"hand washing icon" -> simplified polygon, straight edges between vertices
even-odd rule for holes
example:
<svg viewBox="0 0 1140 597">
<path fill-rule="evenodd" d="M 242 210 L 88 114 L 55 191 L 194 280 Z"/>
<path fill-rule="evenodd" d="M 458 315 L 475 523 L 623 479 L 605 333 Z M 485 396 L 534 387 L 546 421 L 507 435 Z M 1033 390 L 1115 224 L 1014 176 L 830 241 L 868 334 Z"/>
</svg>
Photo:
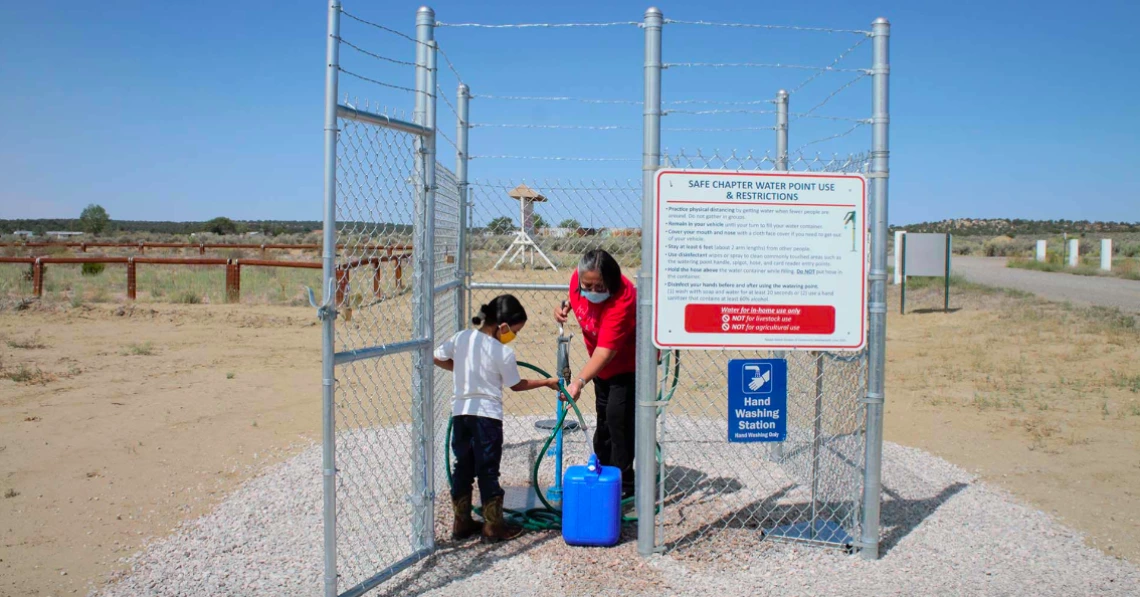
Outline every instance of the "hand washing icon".
<svg viewBox="0 0 1140 597">
<path fill-rule="evenodd" d="M 745 385 L 744 389 L 745 393 L 767 393 L 771 392 L 771 388 L 772 372 L 771 365 L 764 363 L 744 364 L 743 369 L 747 374 L 742 377 Z"/>
</svg>

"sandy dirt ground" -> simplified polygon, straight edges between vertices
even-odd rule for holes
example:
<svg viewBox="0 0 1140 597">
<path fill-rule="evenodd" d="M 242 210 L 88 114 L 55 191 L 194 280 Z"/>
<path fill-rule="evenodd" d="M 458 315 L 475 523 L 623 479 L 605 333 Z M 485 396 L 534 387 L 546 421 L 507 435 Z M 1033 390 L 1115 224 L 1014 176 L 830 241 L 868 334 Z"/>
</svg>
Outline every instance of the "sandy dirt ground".
<svg viewBox="0 0 1140 597">
<path fill-rule="evenodd" d="M 319 330 L 311 310 L 244 306 L 142 307 L 120 311 L 113 304 L 63 311 L 0 313 L 0 351 L 5 374 L 30 369 L 34 378 L 22 383 L 0 378 L 0 489 L 6 497 L 0 501 L 0 596 L 86 594 L 90 583 L 100 581 L 149 537 L 164 535 L 181 521 L 207 513 L 227 492 L 268 463 L 278 461 L 319 437 Z"/>
<path fill-rule="evenodd" d="M 0 530 L 0 595 L 82 595 L 123 566 L 119 560 L 182 522 L 204 514 L 240 482 L 316 440 L 319 433 L 319 330 L 310 308 L 148 305 L 135 308 L 103 305 L 0 311 Z M 978 474 L 1088 534 L 1088 541 L 1108 553 L 1140 563 L 1140 377 L 1134 364 L 1140 361 L 1140 333 L 1134 321 L 1109 312 L 1066 307 L 1031 298 L 973 288 L 956 289 L 953 313 L 920 311 L 941 302 L 934 290 L 913 290 L 907 304 L 920 312 L 890 316 L 886 439 L 925 449 Z M 543 304 L 532 317 L 545 316 Z"/>
</svg>

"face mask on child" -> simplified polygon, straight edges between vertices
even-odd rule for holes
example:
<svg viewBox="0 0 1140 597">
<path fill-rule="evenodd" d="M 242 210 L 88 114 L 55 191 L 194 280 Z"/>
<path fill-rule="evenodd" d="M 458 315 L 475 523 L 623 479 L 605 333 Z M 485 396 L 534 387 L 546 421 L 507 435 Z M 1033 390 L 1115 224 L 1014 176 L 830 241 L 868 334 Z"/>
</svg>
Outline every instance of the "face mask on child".
<svg viewBox="0 0 1140 597">
<path fill-rule="evenodd" d="M 515 332 L 511 328 L 505 324 L 501 324 L 499 332 L 499 340 L 503 345 L 508 344 L 514 340 L 517 336 Z"/>
<path fill-rule="evenodd" d="M 610 292 L 597 292 L 580 289 L 580 294 L 588 301 L 595 304 L 600 304 L 610 297 Z"/>
</svg>

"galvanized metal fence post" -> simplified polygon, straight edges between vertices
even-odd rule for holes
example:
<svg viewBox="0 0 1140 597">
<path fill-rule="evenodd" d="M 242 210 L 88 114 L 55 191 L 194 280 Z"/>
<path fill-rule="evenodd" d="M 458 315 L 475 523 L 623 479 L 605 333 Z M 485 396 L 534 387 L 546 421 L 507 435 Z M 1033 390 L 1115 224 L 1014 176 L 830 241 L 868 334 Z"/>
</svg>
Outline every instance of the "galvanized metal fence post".
<svg viewBox="0 0 1140 597">
<path fill-rule="evenodd" d="M 414 121 L 430 130 L 428 136 L 416 137 L 417 191 L 415 201 L 416 227 L 414 244 L 413 334 L 416 339 L 429 339 L 425 347 L 413 353 L 412 413 L 413 454 L 412 473 L 412 501 L 413 505 L 412 534 L 413 550 L 417 552 L 434 548 L 433 467 L 432 419 L 434 373 L 432 356 L 434 339 L 434 256 L 435 128 L 436 48 L 434 42 L 435 12 L 427 7 L 421 7 L 416 13 L 416 90 Z"/>
<path fill-rule="evenodd" d="M 788 118 L 789 96 L 788 91 L 781 89 L 777 92 L 776 103 L 776 155 L 775 170 L 780 171 L 787 171 L 788 167 Z"/>
<path fill-rule="evenodd" d="M 644 66 L 643 158 L 641 241 L 641 264 L 637 278 L 638 300 L 637 320 L 636 415 L 635 419 L 636 507 L 638 518 L 638 551 L 643 557 L 652 554 L 656 550 L 655 524 L 656 471 L 655 450 L 657 430 L 656 409 L 656 375 L 657 367 L 652 329 L 653 311 L 654 178 L 660 164 L 661 145 L 660 136 L 661 102 L 662 40 L 663 13 L 653 6 L 644 14 L 645 47 Z"/>
<path fill-rule="evenodd" d="M 788 122 L 789 95 L 786 90 L 781 89 L 777 92 L 776 103 L 776 159 L 774 169 L 778 171 L 787 171 L 789 163 L 788 156 L 788 135 L 789 131 Z M 770 453 L 773 460 L 777 462 L 782 462 L 784 458 L 784 442 L 772 442 Z M 786 351 L 774 351 L 773 357 L 779 359 L 786 359 Z"/>
<path fill-rule="evenodd" d="M 889 124 L 889 43 L 890 25 L 888 19 L 880 18 L 873 22 L 872 107 L 872 138 L 870 182 L 872 216 L 869 318 L 868 365 L 868 385 L 866 399 L 866 433 L 861 554 L 864 559 L 878 559 L 879 543 L 884 388 L 885 380 L 887 246 L 889 152 L 888 130 Z"/>
<path fill-rule="evenodd" d="M 340 21 L 341 7 L 340 0 L 330 0 L 328 9 L 327 54 L 324 137 L 324 176 L 322 244 L 322 307 L 317 313 L 322 322 L 322 455 L 323 511 L 324 597 L 337 597 L 336 540 L 335 416 L 334 408 L 335 390 L 335 307 L 333 303 L 336 250 L 336 172 L 338 131 L 337 127 Z"/>
<path fill-rule="evenodd" d="M 469 301 L 470 285 L 470 269 L 467 232 L 468 222 L 467 218 L 468 188 L 468 156 L 469 108 L 470 90 L 466 84 L 460 83 L 458 87 L 457 100 L 456 176 L 458 191 L 459 210 L 458 217 L 459 224 L 457 254 L 458 270 L 458 277 L 462 284 L 457 291 L 457 331 L 465 329 L 468 321 L 466 305 Z"/>
</svg>

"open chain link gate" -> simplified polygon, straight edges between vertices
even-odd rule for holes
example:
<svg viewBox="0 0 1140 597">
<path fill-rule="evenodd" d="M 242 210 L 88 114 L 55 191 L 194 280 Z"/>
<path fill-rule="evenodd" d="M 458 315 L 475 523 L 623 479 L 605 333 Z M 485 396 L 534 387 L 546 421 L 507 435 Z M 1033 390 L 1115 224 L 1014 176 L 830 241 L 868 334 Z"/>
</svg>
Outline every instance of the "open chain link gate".
<svg viewBox="0 0 1140 597">
<path fill-rule="evenodd" d="M 364 594 L 432 553 L 447 505 L 442 439 L 450 412 L 450 374 L 432 366 L 433 346 L 469 324 L 471 311 L 503 291 L 517 294 L 530 313 L 530 325 L 514 346 L 522 358 L 548 370 L 555 370 L 553 311 L 566 296 L 568 279 L 585 249 L 608 250 L 639 288 L 651 288 L 652 244 L 651 179 L 659 167 L 857 173 L 869 178 L 870 318 L 867 347 L 862 353 L 685 351 L 663 362 L 681 374 L 666 404 L 658 400 L 659 385 L 673 383 L 669 371 L 659 368 L 647 331 L 652 297 L 641 293 L 639 304 L 638 433 L 638 550 L 644 555 L 740 544 L 741 536 L 757 543 L 793 527 L 784 539 L 861 550 L 865 557 L 877 558 L 885 333 L 888 23 L 876 20 L 873 32 L 847 31 L 873 40 L 873 68 L 859 73 L 873 78 L 873 115 L 837 137 L 872 124 L 872 151 L 843 158 L 819 158 L 788 151 L 788 93 L 776 94 L 775 153 L 661 152 L 661 34 L 668 21 L 653 8 L 640 25 L 646 38 L 643 181 L 468 181 L 469 88 L 461 81 L 454 105 L 437 85 L 437 57 L 459 76 L 434 39 L 435 15 L 429 8 L 417 12 L 415 38 L 345 12 L 339 0 L 330 0 L 325 125 L 325 205 L 322 297 L 317 309 L 323 323 L 323 437 L 325 596 Z M 788 359 L 788 435 L 781 444 L 726 444 L 726 365 L 730 358 L 782 357 Z M 534 423 L 553 414 L 544 400 L 505 400 L 503 486 L 526 487 L 542 434 Z M 341 37 L 341 16 L 412 40 L 416 60 L 407 62 L 371 54 Z M 412 118 L 338 97 L 341 74 L 415 94 Z M 340 67 L 341 44 L 415 71 L 414 89 L 377 81 Z M 458 118 L 454 142 L 436 124 L 436 100 L 441 98 Z M 564 457 L 570 463 L 584 461 L 591 449 L 578 434 L 566 434 Z M 457 150 L 454 173 L 437 162 L 438 136 Z M 597 422 L 591 398 L 581 401 L 588 426 Z M 583 364 L 586 353 L 575 339 L 573 367 Z M 547 201 L 539 222 L 526 203 Z M 539 484 L 554 483 L 552 471 L 544 470 Z M 573 317 L 566 331 L 579 335 Z M 694 25 L 744 26 L 690 22 Z"/>
</svg>

